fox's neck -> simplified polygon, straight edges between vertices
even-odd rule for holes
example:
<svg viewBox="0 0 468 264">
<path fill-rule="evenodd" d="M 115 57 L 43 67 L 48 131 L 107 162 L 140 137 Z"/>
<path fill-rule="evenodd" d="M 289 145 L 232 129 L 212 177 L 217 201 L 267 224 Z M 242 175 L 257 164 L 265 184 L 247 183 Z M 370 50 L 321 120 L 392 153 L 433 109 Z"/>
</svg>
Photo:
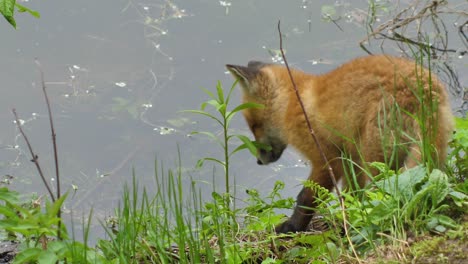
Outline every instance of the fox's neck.
<svg viewBox="0 0 468 264">
<path fill-rule="evenodd" d="M 312 113 L 311 106 L 315 105 L 311 101 L 314 97 L 314 81 L 316 77 L 297 70 L 290 70 L 295 84 L 294 86 L 286 69 L 286 67 L 277 80 L 277 88 L 271 99 L 272 116 L 275 121 L 281 135 L 287 135 L 289 130 L 293 130 L 297 131 L 302 130 L 308 131 L 305 121 L 303 110 L 297 96 L 296 89 L 308 115 L 309 121 L 313 117 L 309 115 Z"/>
</svg>

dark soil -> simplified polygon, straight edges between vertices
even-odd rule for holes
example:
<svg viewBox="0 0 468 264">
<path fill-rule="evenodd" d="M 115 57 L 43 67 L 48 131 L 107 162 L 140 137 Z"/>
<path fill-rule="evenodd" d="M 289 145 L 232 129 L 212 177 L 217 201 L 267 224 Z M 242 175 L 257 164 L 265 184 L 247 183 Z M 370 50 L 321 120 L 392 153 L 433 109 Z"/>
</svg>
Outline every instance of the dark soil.
<svg viewBox="0 0 468 264">
<path fill-rule="evenodd" d="M 19 244 L 15 242 L 9 241 L 3 241 L 1 242 L 0 243 L 0 264 L 4 264 L 9 263 L 13 260 L 17 253 L 17 248 Z"/>
</svg>

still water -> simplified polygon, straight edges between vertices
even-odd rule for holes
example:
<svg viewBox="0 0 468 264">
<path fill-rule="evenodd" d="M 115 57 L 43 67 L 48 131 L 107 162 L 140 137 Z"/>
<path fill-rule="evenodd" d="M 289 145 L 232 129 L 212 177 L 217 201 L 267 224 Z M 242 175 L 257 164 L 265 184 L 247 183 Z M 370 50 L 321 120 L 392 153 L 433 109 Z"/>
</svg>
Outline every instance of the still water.
<svg viewBox="0 0 468 264">
<path fill-rule="evenodd" d="M 250 0 L 236 1 L 192 0 L 188 1 L 150 0 L 65 0 L 61 1 L 28 1 L 25 5 L 40 12 L 42 17 L 38 20 L 22 13 L 17 16 L 18 29 L 14 30 L 5 22 L 0 23 L 1 40 L 0 69 L 2 80 L 0 103 L 0 176 L 11 176 L 10 187 L 25 193 L 46 194 L 46 190 L 36 173 L 25 144 L 13 123 L 12 108 L 16 108 L 43 169 L 51 183 L 55 181 L 52 150 L 46 106 L 41 92 L 40 77 L 33 58 L 40 59 L 52 105 L 59 149 L 62 189 L 72 190 L 65 208 L 79 218 L 93 207 L 97 219 L 101 219 L 113 214 L 113 210 L 118 204 L 125 183 L 131 183 L 133 169 L 139 182 L 150 190 L 154 183 L 155 159 L 166 168 L 176 167 L 179 149 L 185 178 L 189 184 L 190 176 L 207 195 L 214 188 L 223 190 L 222 169 L 208 164 L 201 170 L 194 169 L 197 159 L 209 156 L 221 156 L 222 152 L 214 142 L 199 136 L 188 136 L 193 130 L 217 132 L 222 131 L 213 122 L 180 111 L 197 108 L 207 97 L 201 87 L 214 91 L 218 79 L 228 89 L 234 80 L 226 73 L 225 64 L 245 64 L 250 60 L 279 61 L 275 52 L 279 47 L 277 21 L 281 20 L 288 60 L 291 65 L 310 72 L 323 73 L 350 59 L 364 54 L 357 43 L 366 36 L 367 1 L 310 1 Z M 309 169 L 292 150 L 288 150 L 280 161 L 268 167 L 256 166 L 256 159 L 246 152 L 234 156 L 232 163 L 233 183 L 240 198 L 247 188 L 257 188 L 263 193 L 268 192 L 276 180 L 288 182 L 283 196 L 295 196 L 301 187 L 300 182 L 307 177 Z M 250 135 L 240 115 L 232 121 L 233 132 Z M 323 11 L 332 8 L 333 16 L 342 17 L 336 24 L 323 19 Z M 466 70 L 466 58 L 460 57 L 455 63 Z M 454 107 L 463 104 L 463 98 L 454 96 Z M 235 90 L 233 104 L 239 103 L 239 91 Z M 91 232 L 96 237 L 104 235 L 101 231 Z M 467 77 L 462 75 L 461 82 L 466 85 Z M 75 228 L 81 224 L 77 218 Z"/>
</svg>

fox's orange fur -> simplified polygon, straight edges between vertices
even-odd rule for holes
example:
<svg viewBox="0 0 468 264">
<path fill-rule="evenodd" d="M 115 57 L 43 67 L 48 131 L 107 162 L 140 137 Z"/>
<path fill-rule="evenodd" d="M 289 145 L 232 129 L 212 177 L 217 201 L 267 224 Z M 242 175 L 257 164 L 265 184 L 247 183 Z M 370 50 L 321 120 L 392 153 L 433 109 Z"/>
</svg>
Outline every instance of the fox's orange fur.
<svg viewBox="0 0 468 264">
<path fill-rule="evenodd" d="M 386 55 L 361 57 L 351 61 L 328 73 L 321 75 L 311 75 L 298 70 L 291 70 L 311 124 L 338 180 L 344 177 L 343 158 L 344 153 L 356 163 L 355 170 L 365 167 L 372 161 L 389 162 L 393 169 L 404 167 L 412 167 L 421 162 L 422 154 L 420 147 L 423 134 L 420 124 L 424 124 L 427 138 L 433 147 L 431 157 L 437 165 L 444 166 L 447 144 L 453 129 L 453 120 L 447 94 L 441 82 L 432 74 L 413 61 Z M 244 111 L 245 118 L 257 141 L 271 146 L 270 151 L 259 149 L 258 164 L 266 164 L 276 161 L 281 155 L 285 147 L 290 144 L 303 154 L 311 162 L 312 170 L 309 179 L 328 189 L 333 187 L 327 168 L 311 136 L 286 68 L 280 65 L 262 63 L 253 61 L 246 66 L 227 65 L 228 69 L 239 81 L 243 89 L 243 101 L 264 104 L 264 109 L 248 109 Z M 291 218 L 277 228 L 277 232 L 304 231 L 311 218 L 312 211 L 304 208 L 314 206 L 314 195 L 309 188 L 304 188 L 297 197 L 297 205 Z M 360 186 L 364 185 L 368 176 L 359 172 L 357 180 Z M 423 106 L 433 112 L 422 114 Z M 425 115 L 425 119 L 418 123 L 417 118 Z"/>
</svg>

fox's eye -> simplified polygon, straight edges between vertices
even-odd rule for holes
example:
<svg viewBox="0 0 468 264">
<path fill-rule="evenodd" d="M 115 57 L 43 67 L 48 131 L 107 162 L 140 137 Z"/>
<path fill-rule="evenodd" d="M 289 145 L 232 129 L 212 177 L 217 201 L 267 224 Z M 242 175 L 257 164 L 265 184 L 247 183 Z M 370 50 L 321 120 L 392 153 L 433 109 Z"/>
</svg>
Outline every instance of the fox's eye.
<svg viewBox="0 0 468 264">
<path fill-rule="evenodd" d="M 250 128 L 252 132 L 256 132 L 254 131 L 256 130 L 260 127 L 256 124 L 253 124 Z"/>
<path fill-rule="evenodd" d="M 259 124 L 254 124 L 250 127 L 252 132 L 252 133 L 256 135 L 262 130 L 263 126 Z"/>
</svg>

